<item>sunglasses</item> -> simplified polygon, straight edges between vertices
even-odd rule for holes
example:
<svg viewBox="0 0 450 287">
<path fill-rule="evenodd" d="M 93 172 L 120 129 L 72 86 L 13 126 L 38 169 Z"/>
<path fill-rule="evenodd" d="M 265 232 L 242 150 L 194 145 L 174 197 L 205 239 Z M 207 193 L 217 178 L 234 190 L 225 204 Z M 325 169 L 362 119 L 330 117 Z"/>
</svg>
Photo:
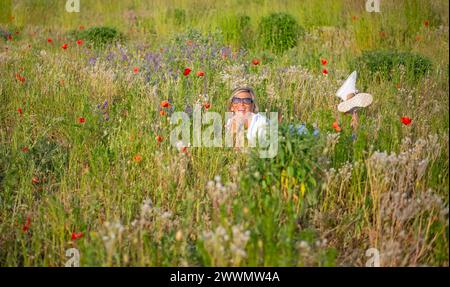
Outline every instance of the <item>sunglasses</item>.
<svg viewBox="0 0 450 287">
<path fill-rule="evenodd" d="M 231 101 L 233 105 L 234 104 L 238 104 L 241 103 L 248 104 L 252 104 L 254 102 L 252 98 L 241 98 L 233 97 Z"/>
</svg>

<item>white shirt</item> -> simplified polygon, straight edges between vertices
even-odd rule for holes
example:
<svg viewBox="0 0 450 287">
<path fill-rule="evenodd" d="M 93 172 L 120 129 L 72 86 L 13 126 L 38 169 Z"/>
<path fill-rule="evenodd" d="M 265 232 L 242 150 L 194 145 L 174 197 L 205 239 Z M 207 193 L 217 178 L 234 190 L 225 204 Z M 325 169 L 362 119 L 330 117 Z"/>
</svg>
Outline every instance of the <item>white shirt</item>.
<svg viewBox="0 0 450 287">
<path fill-rule="evenodd" d="M 268 125 L 267 118 L 264 116 L 260 114 L 255 114 L 251 113 L 252 118 L 247 131 L 247 135 L 248 145 L 252 147 L 256 147 L 257 142 L 265 139 L 265 137 L 266 129 Z M 227 128 L 231 128 L 231 120 L 230 118 L 226 124 Z"/>
</svg>

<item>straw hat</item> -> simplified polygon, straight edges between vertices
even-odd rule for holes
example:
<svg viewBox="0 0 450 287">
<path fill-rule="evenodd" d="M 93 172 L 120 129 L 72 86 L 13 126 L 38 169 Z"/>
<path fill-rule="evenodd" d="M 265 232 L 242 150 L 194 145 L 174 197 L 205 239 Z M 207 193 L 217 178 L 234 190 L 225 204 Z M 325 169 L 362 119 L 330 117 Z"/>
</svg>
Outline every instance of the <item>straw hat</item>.
<svg viewBox="0 0 450 287">
<path fill-rule="evenodd" d="M 338 106 L 338 111 L 345 113 L 350 111 L 355 108 L 367 107 L 372 103 L 373 99 L 371 94 L 365 93 L 360 93 L 356 88 L 357 71 L 353 71 L 336 93 L 336 97 L 337 96 L 343 100 Z"/>
</svg>

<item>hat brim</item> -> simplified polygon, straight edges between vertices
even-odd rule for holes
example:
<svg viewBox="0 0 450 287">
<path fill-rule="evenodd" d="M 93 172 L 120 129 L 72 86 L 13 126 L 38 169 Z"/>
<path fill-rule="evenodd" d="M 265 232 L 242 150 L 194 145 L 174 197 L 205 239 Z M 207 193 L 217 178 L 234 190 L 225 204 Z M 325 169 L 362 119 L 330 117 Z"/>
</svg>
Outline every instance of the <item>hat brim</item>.
<svg viewBox="0 0 450 287">
<path fill-rule="evenodd" d="M 345 113 L 355 108 L 361 108 L 369 106 L 372 103 L 373 99 L 372 95 L 367 93 L 359 93 L 355 95 L 355 96 L 348 100 L 341 102 L 338 106 L 338 111 Z"/>
</svg>

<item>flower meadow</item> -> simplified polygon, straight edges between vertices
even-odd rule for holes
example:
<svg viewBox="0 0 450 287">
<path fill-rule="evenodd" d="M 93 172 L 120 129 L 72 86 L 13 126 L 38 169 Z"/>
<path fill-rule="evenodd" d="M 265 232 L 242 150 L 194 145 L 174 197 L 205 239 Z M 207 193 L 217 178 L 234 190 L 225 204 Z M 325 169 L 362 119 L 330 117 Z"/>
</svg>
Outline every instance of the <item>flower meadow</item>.
<svg viewBox="0 0 450 287">
<path fill-rule="evenodd" d="M 0 266 L 65 266 L 67 249 L 76 248 L 80 255 L 80 266 L 367 266 L 367 249 L 377 249 L 381 266 L 449 266 L 449 84 L 448 1 L 382 1 L 382 13 L 368 13 L 364 1 L 351 0 L 277 1 L 260 0 L 244 1 L 174 1 L 81 1 L 81 13 L 65 13 L 63 1 L 17 1 L 8 18 L 0 20 Z M 170 144 L 170 116 L 179 110 L 191 115 L 196 104 L 204 111 L 226 113 L 231 90 L 244 84 L 254 87 L 260 110 L 281 113 L 277 157 L 260 159 L 254 151 L 239 152 L 231 148 L 212 148 Z M 359 72 L 358 89 L 373 95 L 373 105 L 359 111 L 359 126 L 353 132 L 350 115 L 338 113 L 336 91 L 354 68 Z M 281 22 L 293 29 L 282 38 L 272 37 L 266 28 Z"/>
</svg>

